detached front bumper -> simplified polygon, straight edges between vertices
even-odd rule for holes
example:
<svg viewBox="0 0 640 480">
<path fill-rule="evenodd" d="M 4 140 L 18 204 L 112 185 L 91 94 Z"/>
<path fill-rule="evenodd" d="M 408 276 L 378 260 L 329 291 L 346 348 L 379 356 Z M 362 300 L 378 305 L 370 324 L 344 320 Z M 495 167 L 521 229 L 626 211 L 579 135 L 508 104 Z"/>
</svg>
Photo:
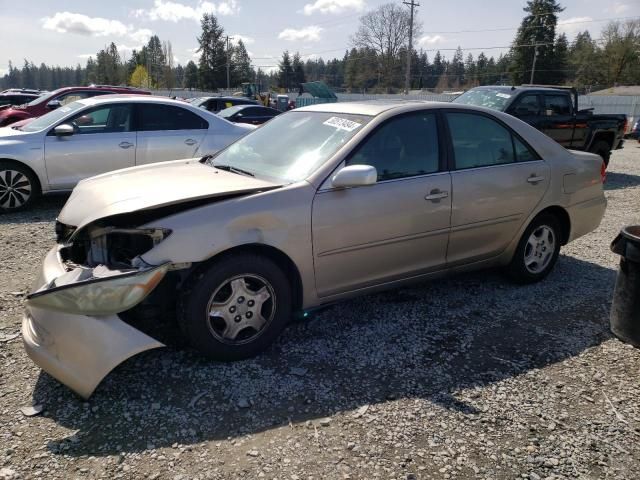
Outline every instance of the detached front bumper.
<svg viewBox="0 0 640 480">
<path fill-rule="evenodd" d="M 164 345 L 127 324 L 116 315 L 90 316 L 68 313 L 35 307 L 27 302 L 22 324 L 22 337 L 26 352 L 33 361 L 45 371 L 70 388 L 83 398 L 88 398 L 106 375 L 119 364 L 138 353 Z M 37 291 L 66 272 L 59 254 L 59 246 L 48 252 L 32 291 Z"/>
</svg>

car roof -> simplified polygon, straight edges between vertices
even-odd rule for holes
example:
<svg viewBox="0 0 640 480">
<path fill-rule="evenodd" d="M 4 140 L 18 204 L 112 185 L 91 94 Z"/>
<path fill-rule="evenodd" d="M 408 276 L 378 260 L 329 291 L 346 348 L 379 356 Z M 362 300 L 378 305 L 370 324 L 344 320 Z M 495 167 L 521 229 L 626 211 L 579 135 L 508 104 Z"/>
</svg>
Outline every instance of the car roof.
<svg viewBox="0 0 640 480">
<path fill-rule="evenodd" d="M 135 101 L 137 103 L 157 103 L 175 105 L 187 108 L 196 108 L 187 103 L 179 100 L 171 99 L 167 97 L 160 96 L 133 94 L 111 94 L 107 95 L 101 95 L 78 100 L 76 101 L 87 106 L 94 105 L 98 105 L 105 103 L 117 102 L 118 103 Z"/>
<path fill-rule="evenodd" d="M 491 85 L 482 86 L 476 87 L 470 90 L 489 90 L 512 91 L 548 91 L 550 92 L 567 91 L 571 90 L 567 87 L 559 86 L 558 87 L 550 86 L 524 85 L 518 86 Z"/>
<path fill-rule="evenodd" d="M 404 100 L 384 99 L 382 100 L 374 100 L 351 102 L 327 103 L 312 105 L 296 109 L 295 111 L 304 111 L 349 114 L 376 116 L 384 112 L 392 110 L 403 110 L 412 107 L 421 106 L 431 108 L 442 107 L 449 107 L 452 105 L 447 102 L 437 102 L 418 100 Z"/>
</svg>

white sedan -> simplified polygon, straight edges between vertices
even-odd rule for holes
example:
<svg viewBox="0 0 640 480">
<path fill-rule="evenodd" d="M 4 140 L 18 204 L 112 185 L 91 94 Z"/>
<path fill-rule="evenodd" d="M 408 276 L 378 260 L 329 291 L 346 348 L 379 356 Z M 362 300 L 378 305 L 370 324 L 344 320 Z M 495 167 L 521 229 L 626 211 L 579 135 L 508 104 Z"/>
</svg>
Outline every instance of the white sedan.
<svg viewBox="0 0 640 480">
<path fill-rule="evenodd" d="M 29 206 L 39 195 L 71 190 L 82 179 L 114 170 L 157 162 L 202 156 L 217 152 L 255 128 L 248 125 L 233 124 L 209 112 L 186 103 L 163 98 L 131 95 L 108 95 L 76 101 L 20 126 L 0 128 L 0 213 L 19 210 Z"/>
</svg>

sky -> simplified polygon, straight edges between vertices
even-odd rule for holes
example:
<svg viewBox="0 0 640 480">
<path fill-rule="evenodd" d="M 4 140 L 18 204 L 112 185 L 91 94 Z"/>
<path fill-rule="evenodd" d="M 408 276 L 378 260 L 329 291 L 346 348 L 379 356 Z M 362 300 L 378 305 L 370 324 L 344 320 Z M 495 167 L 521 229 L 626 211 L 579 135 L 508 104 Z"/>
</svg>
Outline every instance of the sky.
<svg viewBox="0 0 640 480">
<path fill-rule="evenodd" d="M 214 12 L 227 33 L 235 39 L 243 39 L 255 66 L 268 70 L 275 68 L 284 50 L 299 51 L 303 59 L 321 57 L 326 59 L 343 56 L 345 50 L 351 46 L 350 38 L 357 29 L 360 16 L 384 3 L 393 2 L 402 5 L 402 0 L 216 0 L 112 0 L 108 2 L 92 0 L 28 0 L 23 2 L 0 0 L 0 75 L 6 72 L 9 60 L 19 67 L 27 59 L 38 65 L 43 62 L 49 65 L 75 66 L 79 61 L 83 66 L 88 58 L 113 40 L 126 60 L 132 49 L 141 47 L 153 33 L 172 43 L 174 61 L 184 65 L 190 60 L 197 61 L 197 37 L 200 32 L 199 20 L 204 12 Z M 489 57 L 506 51 L 524 14 L 522 10 L 526 0 L 455 0 L 450 2 L 420 1 L 416 20 L 422 24 L 423 33 L 414 40 L 417 48 L 426 50 L 431 59 L 438 48 L 447 57 L 451 57 L 455 48 L 462 47 L 465 57 L 469 53 L 476 55 L 483 50 Z M 609 20 L 640 17 L 640 0 L 560 0 L 565 10 L 559 15 L 561 28 L 571 39 L 578 31 L 589 30 L 595 39 Z"/>
</svg>

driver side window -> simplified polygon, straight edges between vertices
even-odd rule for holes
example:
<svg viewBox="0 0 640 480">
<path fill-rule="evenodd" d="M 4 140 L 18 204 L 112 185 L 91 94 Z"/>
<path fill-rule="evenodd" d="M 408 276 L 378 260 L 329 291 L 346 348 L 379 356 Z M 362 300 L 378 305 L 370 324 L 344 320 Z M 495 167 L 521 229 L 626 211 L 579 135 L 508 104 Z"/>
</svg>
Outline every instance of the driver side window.
<svg viewBox="0 0 640 480">
<path fill-rule="evenodd" d="M 439 151 L 436 115 L 432 113 L 418 112 L 393 118 L 374 131 L 347 161 L 346 165 L 369 165 L 376 168 L 378 175 L 378 181 L 382 181 L 416 176 L 433 173 L 439 171 Z"/>
<path fill-rule="evenodd" d="M 540 106 L 539 101 L 537 95 L 524 95 L 518 100 L 513 108 L 513 112 L 517 115 L 534 115 L 536 116 L 541 114 Z"/>
<path fill-rule="evenodd" d="M 103 133 L 124 132 L 129 132 L 131 124 L 131 106 L 126 104 L 114 104 L 98 107 L 92 110 L 85 111 L 73 117 L 65 123 L 69 123 L 74 126 L 76 133 L 81 134 Z"/>
</svg>

